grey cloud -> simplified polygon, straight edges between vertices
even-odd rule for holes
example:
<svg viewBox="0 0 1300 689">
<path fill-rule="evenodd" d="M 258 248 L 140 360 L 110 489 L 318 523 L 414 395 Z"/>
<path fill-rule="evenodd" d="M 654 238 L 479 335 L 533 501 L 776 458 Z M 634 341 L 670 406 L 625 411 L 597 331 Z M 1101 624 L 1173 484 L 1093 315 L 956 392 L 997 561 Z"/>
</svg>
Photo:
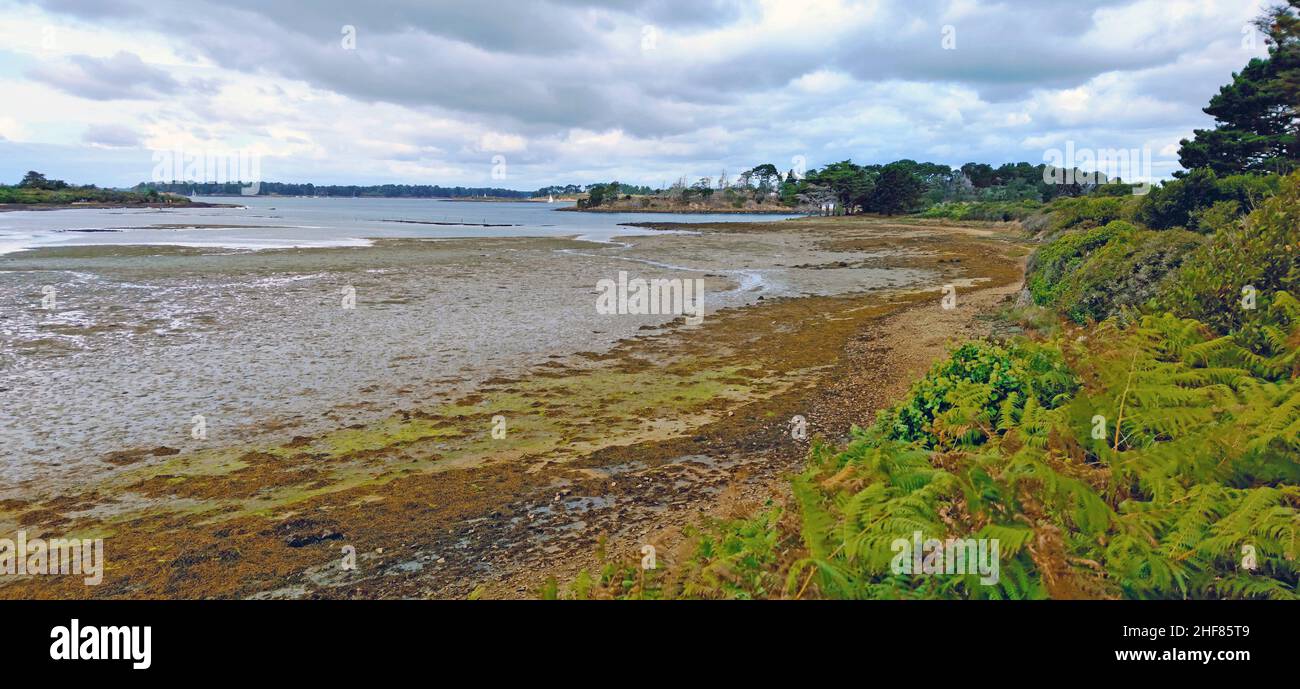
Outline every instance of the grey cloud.
<svg viewBox="0 0 1300 689">
<path fill-rule="evenodd" d="M 224 84 L 220 79 L 205 79 L 196 77 L 189 79 L 186 83 L 188 92 L 206 95 L 213 95 L 219 93 Z"/>
<path fill-rule="evenodd" d="M 1072 87 L 1106 71 L 1141 69 L 1176 59 L 1175 49 L 1101 49 L 1078 42 L 1098 7 L 1123 5 L 1127 0 L 1102 0 L 1086 4 L 1007 0 L 956 22 L 958 50 L 942 50 L 940 40 L 946 0 L 921 0 L 879 5 L 879 18 L 867 31 L 836 41 L 795 34 L 774 44 L 755 44 L 737 54 L 694 62 L 655 61 L 625 50 L 611 52 L 611 41 L 638 42 L 640 21 L 687 31 L 728 25 L 754 11 L 752 4 L 733 0 L 674 2 L 667 0 L 477 0 L 473 3 L 396 0 L 359 7 L 349 0 L 319 0 L 310 4 L 245 0 L 192 4 L 183 13 L 172 3 L 115 0 L 120 4 L 135 2 L 125 18 L 151 12 L 151 20 L 192 38 L 189 47 L 226 67 L 246 71 L 269 71 L 364 100 L 435 107 L 510 121 L 520 127 L 622 128 L 640 136 L 671 135 L 701 125 L 681 104 L 707 109 L 733 103 L 742 95 L 780 89 L 792 79 L 821 67 L 844 71 L 865 82 L 901 79 L 971 84 L 988 100 L 1003 101 L 1021 97 L 1034 88 Z M 340 28 L 347 23 L 357 28 L 357 50 L 342 50 Z M 52 8 L 85 14 L 84 6 L 62 1 Z"/>
<path fill-rule="evenodd" d="M 101 59 L 83 55 L 74 55 L 60 61 L 40 64 L 28 71 L 27 76 L 76 96 L 97 100 L 136 99 L 149 99 L 174 92 L 180 85 L 166 71 L 145 64 L 137 55 L 122 51 L 110 57 Z"/>
<path fill-rule="evenodd" d="M 136 147 L 141 144 L 141 138 L 138 132 L 131 128 L 125 126 L 111 125 L 92 125 L 83 133 L 82 142 L 87 144 L 103 146 L 113 148 L 121 148 Z"/>
<path fill-rule="evenodd" d="M 80 16 L 91 19 L 103 18 L 107 19 L 140 16 L 146 12 L 147 5 L 131 0 L 26 0 L 31 4 L 37 4 L 47 10 Z"/>
<path fill-rule="evenodd" d="M 111 5 L 52 0 L 42 6 L 127 30 L 145 28 L 184 38 L 177 48 L 211 60 L 224 68 L 297 80 L 365 102 L 392 103 L 529 138 L 529 149 L 510 158 L 559 179 L 576 169 L 691 169 L 691 174 L 717 174 L 718 163 L 757 155 L 785 168 L 790 155 L 803 154 L 815 165 L 832 159 L 936 156 L 942 162 L 1036 160 L 1017 142 L 1070 129 L 1070 123 L 1040 111 L 1024 127 L 1000 124 L 1039 90 L 1077 87 L 1102 74 L 1119 73 L 1132 85 L 1127 91 L 1159 105 L 1088 125 L 1124 137 L 1170 136 L 1207 122 L 1198 107 L 1250 57 L 1220 49 L 1223 41 L 1239 41 L 1239 27 L 1182 24 L 1172 15 L 1165 35 L 1137 46 L 1090 34 L 1097 10 L 1131 5 L 1134 0 L 1097 0 L 1087 3 L 999 0 L 957 19 L 944 19 L 948 0 L 863 1 L 862 8 L 877 7 L 874 20 L 850 36 L 835 30 L 795 33 L 692 56 L 639 53 L 640 27 L 652 23 L 669 36 L 732 26 L 752 18 L 757 4 L 738 0 L 447 0 L 297 1 L 111 0 Z M 570 128 L 620 129 L 632 136 L 686 147 L 578 165 L 560 142 Z M 87 97 L 127 97 L 168 92 L 175 83 L 139 81 L 91 79 L 84 66 L 32 76 Z M 475 161 L 475 142 L 449 136 L 434 142 L 377 131 L 373 137 L 418 147 L 390 160 L 417 160 L 439 156 Z M 845 91 L 812 95 L 788 87 L 792 80 L 821 69 L 847 73 L 855 80 Z M 231 111 L 221 102 L 211 120 L 257 123 L 263 113 Z M 182 105 L 203 116 L 203 96 L 216 90 L 190 83 Z M 933 98 L 950 87 L 975 95 L 943 110 Z M 340 28 L 346 23 L 357 27 L 357 50 L 342 50 Z M 942 49 L 943 24 L 956 28 L 957 50 Z M 909 101 L 892 93 L 902 84 L 929 91 Z M 107 93 L 92 91 L 86 82 L 113 84 Z M 877 113 L 886 123 L 863 120 L 863 111 Z M 705 135 L 716 126 L 733 138 Z M 1186 114 L 1168 121 L 1170 111 Z"/>
<path fill-rule="evenodd" d="M 571 7 L 580 8 L 600 8 L 613 10 L 634 16 L 659 26 L 670 27 L 682 27 L 721 26 L 732 22 L 745 13 L 746 8 L 753 7 L 753 3 L 736 0 L 696 0 L 685 2 L 674 0 L 550 0 L 551 3 L 561 8 Z"/>
</svg>

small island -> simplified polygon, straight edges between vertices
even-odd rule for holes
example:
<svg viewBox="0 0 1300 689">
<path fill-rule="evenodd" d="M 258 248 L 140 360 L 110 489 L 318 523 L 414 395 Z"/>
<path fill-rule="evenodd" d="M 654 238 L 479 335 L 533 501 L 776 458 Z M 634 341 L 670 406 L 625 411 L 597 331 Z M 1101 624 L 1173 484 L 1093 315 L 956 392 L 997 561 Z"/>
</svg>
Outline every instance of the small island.
<svg viewBox="0 0 1300 689">
<path fill-rule="evenodd" d="M 162 192 L 152 189 L 133 191 L 102 188 L 92 185 L 75 186 L 62 180 L 50 179 L 40 172 L 28 171 L 17 185 L 0 185 L 0 211 L 49 210 L 81 208 L 161 208 L 184 207 L 194 208 L 217 207 L 230 207 L 230 204 L 214 204 L 194 201 L 183 195 Z"/>
</svg>

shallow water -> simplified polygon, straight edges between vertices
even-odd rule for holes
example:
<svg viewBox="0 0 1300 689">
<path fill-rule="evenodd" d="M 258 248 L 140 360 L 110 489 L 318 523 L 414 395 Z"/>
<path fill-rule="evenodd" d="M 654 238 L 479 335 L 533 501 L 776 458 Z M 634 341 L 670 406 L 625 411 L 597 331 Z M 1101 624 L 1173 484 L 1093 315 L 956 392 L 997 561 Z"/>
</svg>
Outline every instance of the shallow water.
<svg viewBox="0 0 1300 689">
<path fill-rule="evenodd" d="M 0 213 L 0 254 L 41 247 L 134 244 L 247 249 L 299 248 L 369 245 L 374 238 L 421 238 L 525 236 L 552 237 L 577 235 L 603 242 L 612 236 L 646 234 L 642 229 L 619 227 L 619 223 L 658 221 L 702 222 L 739 219 L 734 215 L 621 214 L 555 212 L 571 203 L 464 202 L 429 199 L 367 199 L 333 198 L 201 197 L 196 200 L 246 206 L 241 208 L 149 209 L 74 209 L 54 211 L 24 211 Z M 744 221 L 774 221 L 793 216 L 744 215 Z"/>
<path fill-rule="evenodd" d="M 912 284 L 924 277 L 906 270 L 794 271 L 788 266 L 844 258 L 778 232 L 756 235 L 633 233 L 616 225 L 638 217 L 549 212 L 544 204 L 448 204 L 490 220 L 518 220 L 519 228 L 454 228 L 374 221 L 437 203 L 377 200 L 275 199 L 297 221 L 310 216 L 313 228 L 288 231 L 247 227 L 225 230 L 128 230 L 118 233 L 57 233 L 58 225 L 127 226 L 117 213 L 102 211 L 38 211 L 46 232 L 67 236 L 39 251 L 0 255 L 0 483 L 82 480 L 106 469 L 101 457 L 118 449 L 166 447 L 187 451 L 252 443 L 271 443 L 449 401 L 494 377 L 524 375 L 533 367 L 584 352 L 600 352 L 677 316 L 608 316 L 595 313 L 596 282 L 626 270 L 632 277 L 705 279 L 707 310 L 752 304 L 762 297 L 848 292 Z M 195 210 L 207 224 L 244 222 L 252 209 Z M 308 248 L 248 250 L 277 242 L 308 242 Z M 174 239 L 167 246 L 140 246 L 161 232 Z M 192 438 L 195 416 L 202 416 L 207 438 Z M 508 231 L 545 234 L 550 238 L 501 236 Z M 567 239 L 578 234 L 602 242 Z M 164 222 L 182 224 L 174 212 Z"/>
</svg>

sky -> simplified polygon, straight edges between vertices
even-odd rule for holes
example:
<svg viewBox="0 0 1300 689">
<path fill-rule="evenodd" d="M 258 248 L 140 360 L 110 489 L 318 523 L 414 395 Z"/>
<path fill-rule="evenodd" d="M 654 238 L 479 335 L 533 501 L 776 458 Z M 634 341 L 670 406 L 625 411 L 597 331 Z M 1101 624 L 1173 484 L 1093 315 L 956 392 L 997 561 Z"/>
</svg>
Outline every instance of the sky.
<svg viewBox="0 0 1300 689">
<path fill-rule="evenodd" d="M 166 155 L 253 160 L 260 180 L 336 184 L 410 183 L 536 189 L 546 185 L 611 181 L 661 186 L 676 180 L 737 174 L 760 163 L 804 170 L 847 158 L 865 164 L 908 158 L 957 166 L 966 162 L 1054 162 L 1066 151 L 1132 150 L 1155 179 L 1177 170 L 1177 142 L 1213 122 L 1200 108 L 1252 58 L 1267 51 L 1251 24 L 1266 0 L 672 0 L 43 0 L 0 0 L 0 181 L 13 184 L 30 168 L 73 182 L 125 187 L 155 178 Z"/>
</svg>

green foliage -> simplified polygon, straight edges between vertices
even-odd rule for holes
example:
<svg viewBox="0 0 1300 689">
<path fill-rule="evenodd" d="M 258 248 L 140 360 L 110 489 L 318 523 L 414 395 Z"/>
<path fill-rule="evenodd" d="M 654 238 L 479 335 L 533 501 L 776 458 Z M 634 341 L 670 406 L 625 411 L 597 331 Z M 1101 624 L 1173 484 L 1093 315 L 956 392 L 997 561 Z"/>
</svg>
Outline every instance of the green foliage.
<svg viewBox="0 0 1300 689">
<path fill-rule="evenodd" d="M 67 188 L 68 184 L 61 180 L 48 180 L 45 175 L 36 171 L 28 171 L 19 183 L 17 187 L 25 189 L 46 190 L 52 191 Z"/>
<path fill-rule="evenodd" d="M 1235 175 L 1220 177 L 1207 167 L 1191 171 L 1181 179 L 1169 181 L 1155 187 L 1143 197 L 1136 213 L 1137 220 L 1154 229 L 1181 227 L 1209 234 L 1229 223 L 1278 191 L 1280 178 L 1275 175 Z"/>
<path fill-rule="evenodd" d="M 608 201 L 612 201 L 617 200 L 621 186 L 619 182 L 612 182 L 608 184 L 596 184 L 590 185 L 587 189 L 588 196 L 583 199 L 579 199 L 576 204 L 578 208 L 593 208 L 598 207 Z"/>
<path fill-rule="evenodd" d="M 874 189 L 878 171 L 857 165 L 848 159 L 825 166 L 819 170 L 809 171 L 806 181 L 807 184 L 823 186 L 832 193 L 841 208 L 848 210 L 864 205 Z"/>
<path fill-rule="evenodd" d="M 751 518 L 709 523 L 702 529 L 688 529 L 686 533 L 695 537 L 695 551 L 682 570 L 679 595 L 686 597 L 720 597 L 730 599 L 760 599 L 779 595 L 781 581 L 775 570 L 778 564 L 778 522 L 783 512 L 780 508 L 770 507 Z"/>
<path fill-rule="evenodd" d="M 1052 305 L 1063 315 L 1078 324 L 1102 320 L 1130 309 L 1140 309 L 1156 296 L 1166 277 L 1182 264 L 1187 255 L 1203 243 L 1203 236 L 1181 230 L 1155 231 L 1134 229 L 1119 236 L 1092 252 L 1073 270 L 1063 275 L 1053 291 Z"/>
<path fill-rule="evenodd" d="M 37 171 L 28 171 L 17 186 L 0 185 L 0 204 L 55 205 L 65 205 L 77 203 L 117 203 L 126 204 L 147 203 L 184 205 L 190 203 L 188 198 L 163 194 L 151 189 L 135 191 L 125 191 L 98 188 L 93 186 L 73 186 L 61 180 L 50 180 Z"/>
<path fill-rule="evenodd" d="M 1285 179 L 1277 196 L 1266 201 L 1240 224 L 1222 229 L 1204 246 L 1191 255 L 1162 290 L 1157 302 L 1159 308 L 1203 321 L 1219 334 L 1242 331 L 1242 336 L 1251 347 L 1263 347 L 1269 339 L 1265 329 L 1274 297 L 1281 290 L 1296 291 L 1300 286 L 1300 186 L 1300 172 Z M 1256 296 L 1254 309 L 1245 308 L 1243 291 L 1252 286 Z"/>
<path fill-rule="evenodd" d="M 1042 306 L 1055 305 L 1065 287 L 1065 278 L 1084 264 L 1090 254 L 1118 238 L 1130 236 L 1137 230 L 1130 222 L 1114 221 L 1103 226 L 1063 233 L 1054 240 L 1040 249 L 1033 255 L 1027 268 L 1026 283 L 1034 303 Z"/>
<path fill-rule="evenodd" d="M 1222 333 L 1241 329 L 1253 314 L 1267 309 L 1268 295 L 1280 289 L 1296 289 L 1294 231 L 1300 195 L 1298 180 L 1244 175 L 1220 178 L 1205 169 L 1155 189 L 1139 203 L 1138 217 L 1168 225 L 1177 221 L 1213 235 L 1207 240 L 1184 230 L 1151 231 L 1120 222 L 1089 230 L 1069 229 L 1041 248 L 1030 261 L 1026 282 L 1035 305 L 1050 307 L 1079 324 L 1119 315 L 1127 309 L 1150 310 L 1167 309 L 1201 319 Z M 1053 213 L 1055 226 L 1080 225 L 1078 207 L 1095 199 L 1074 199 L 1053 203 Z M 1264 299 L 1255 312 L 1242 308 L 1242 289 L 1251 284 Z M 1247 220 L 1239 216 L 1241 207 L 1259 207 Z M 1254 338 L 1257 349 L 1259 333 L 1246 332 L 1243 337 Z"/>
<path fill-rule="evenodd" d="M 1271 86 L 1277 77 L 1273 61 L 1255 58 L 1241 72 L 1233 74 L 1233 82 L 1222 87 L 1204 111 L 1216 118 L 1216 128 L 1208 130 L 1195 129 L 1193 139 L 1180 141 L 1179 162 L 1187 169 L 1209 168 L 1221 174 L 1245 172 L 1278 173 L 1288 172 L 1295 167 L 1295 133 L 1284 114 L 1289 106 Z"/>
<path fill-rule="evenodd" d="M 607 599 L 636 600 L 657 600 L 672 596 L 666 594 L 658 571 L 642 569 L 635 563 L 610 561 L 606 563 L 599 576 L 594 576 L 584 569 L 563 589 L 554 578 L 549 578 L 537 595 L 544 600 L 584 600 Z"/>
<path fill-rule="evenodd" d="M 1048 229 L 1051 234 L 1071 229 L 1103 226 L 1118 220 L 1133 221 L 1141 197 L 1092 196 L 1060 199 L 1050 204 L 1051 223 Z"/>
<path fill-rule="evenodd" d="M 767 598 L 780 595 L 782 580 L 779 574 L 778 525 L 784 510 L 769 503 L 768 507 L 749 518 L 730 520 L 710 520 L 699 526 L 686 527 L 685 534 L 692 539 L 693 550 L 687 559 L 670 572 L 662 559 L 654 569 L 643 569 L 640 561 L 607 559 L 602 545 L 596 555 L 604 564 L 600 576 L 594 577 L 586 570 L 581 571 L 563 591 L 552 578 L 538 593 L 539 598 L 577 600 L 602 599 L 637 600 L 672 598 L 719 598 L 745 600 Z"/>
<path fill-rule="evenodd" d="M 1232 84 L 1224 85 L 1203 111 L 1215 118 L 1215 129 L 1195 130 L 1193 139 L 1181 141 L 1180 163 L 1189 170 L 1207 167 L 1222 175 L 1241 172 L 1288 173 L 1300 162 L 1300 141 L 1297 136 L 1296 106 L 1300 101 L 1300 1 L 1289 0 L 1286 4 L 1273 7 L 1257 20 L 1256 27 L 1268 37 L 1269 57 L 1252 59 L 1241 72 L 1233 74 Z"/>
<path fill-rule="evenodd" d="M 932 205 L 920 214 L 922 217 L 947 219 L 961 221 L 995 221 L 1005 222 L 1023 220 L 1039 211 L 1043 206 L 1039 201 L 1025 200 L 1021 201 L 951 202 Z"/>
<path fill-rule="evenodd" d="M 893 163 L 882 168 L 871 192 L 866 199 L 865 206 L 868 211 L 890 215 L 909 212 L 917 207 L 926 188 L 924 183 L 904 165 Z"/>
<path fill-rule="evenodd" d="M 1068 335 L 1031 349 L 1042 361 L 1068 361 L 1083 386 L 1065 385 L 1055 363 L 1023 378 L 1031 384 L 993 394 L 1002 378 L 993 374 L 1017 357 L 991 345 L 963 346 L 917 385 L 904 408 L 942 386 L 953 405 L 933 415 L 936 431 L 925 435 L 930 444 L 902 440 L 890 416 L 869 430 L 854 429 L 854 438 L 842 451 L 815 445 L 806 468 L 791 484 L 792 520 L 780 520 L 772 510 L 748 520 L 713 524 L 697 535 L 697 548 L 666 595 L 673 597 L 906 598 L 1297 598 L 1300 546 L 1300 383 L 1293 368 L 1300 332 L 1300 302 L 1279 294 L 1290 310 L 1285 349 L 1266 359 L 1208 331 L 1201 323 L 1172 316 L 1149 316 L 1125 327 L 1109 321 L 1085 339 Z M 983 583 L 976 574 L 911 574 L 891 568 L 896 542 L 918 532 L 928 539 L 997 538 L 1001 574 L 996 583 Z M 1243 566 L 1243 553 L 1249 550 L 1258 558 L 1254 570 Z M 1048 394 L 1059 404 L 1050 407 L 1040 402 Z M 946 432 L 979 427 L 981 433 Z"/>
<path fill-rule="evenodd" d="M 1040 406 L 1053 407 L 1077 385 L 1057 351 L 1028 342 L 1015 343 L 1005 347 L 985 341 L 971 341 L 961 345 L 914 385 L 903 403 L 880 415 L 877 426 L 890 439 L 919 442 L 926 447 L 934 447 L 955 439 L 973 446 L 987 439 L 1005 418 L 1017 416 L 1029 400 Z"/>
<path fill-rule="evenodd" d="M 1209 208 L 1199 208 L 1190 214 L 1191 224 L 1199 230 L 1208 234 L 1212 234 L 1233 227 L 1244 214 L 1240 203 L 1232 200 L 1217 201 Z"/>
</svg>

